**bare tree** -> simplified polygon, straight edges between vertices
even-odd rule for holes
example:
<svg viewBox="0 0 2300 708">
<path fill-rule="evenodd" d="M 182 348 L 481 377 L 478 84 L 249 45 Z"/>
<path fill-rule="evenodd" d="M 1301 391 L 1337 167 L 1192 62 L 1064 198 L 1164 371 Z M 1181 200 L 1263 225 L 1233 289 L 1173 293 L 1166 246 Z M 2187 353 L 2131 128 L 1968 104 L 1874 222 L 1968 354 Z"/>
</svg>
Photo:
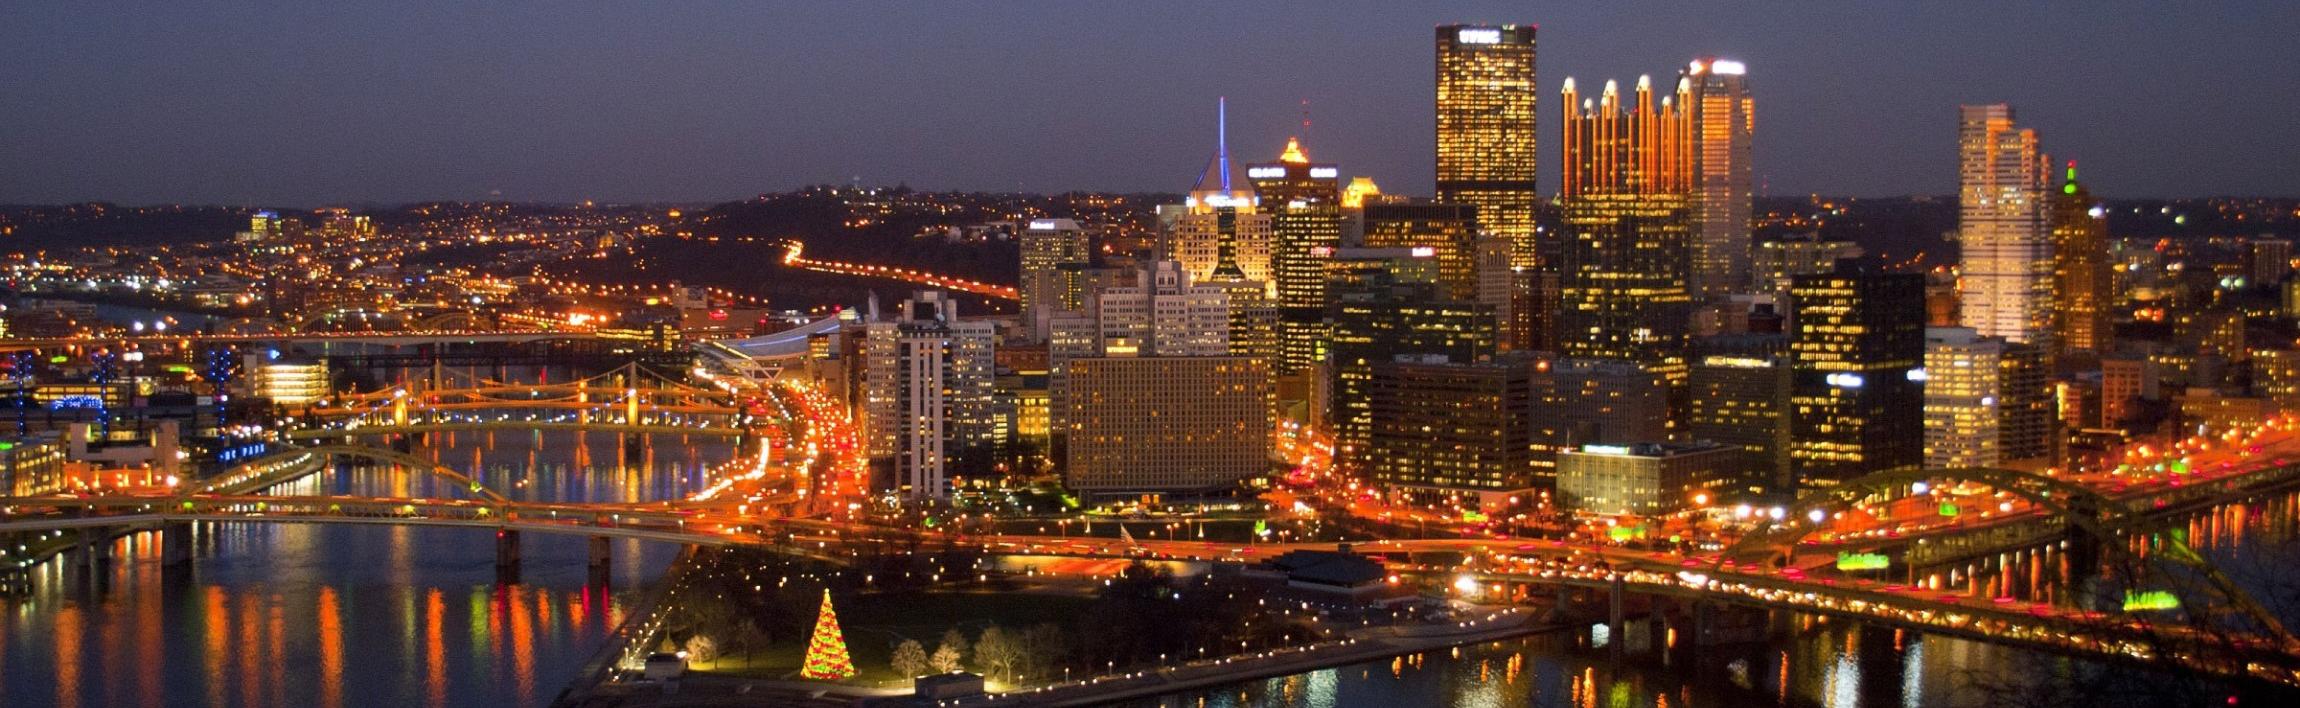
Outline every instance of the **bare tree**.
<svg viewBox="0 0 2300 708">
<path fill-rule="evenodd" d="M 941 673 L 948 673 L 960 670 L 962 663 L 962 653 L 947 643 L 942 643 L 929 659 L 927 664 L 935 671 Z"/>
<path fill-rule="evenodd" d="M 975 666 L 985 675 L 1004 681 L 1010 680 L 1021 651 L 1019 643 L 1002 629 L 994 625 L 984 629 L 974 647 Z"/>
<path fill-rule="evenodd" d="M 900 676 L 913 679 L 925 673 L 930 660 L 919 641 L 906 639 L 899 644 L 893 653 L 890 663 L 894 671 Z"/>
</svg>

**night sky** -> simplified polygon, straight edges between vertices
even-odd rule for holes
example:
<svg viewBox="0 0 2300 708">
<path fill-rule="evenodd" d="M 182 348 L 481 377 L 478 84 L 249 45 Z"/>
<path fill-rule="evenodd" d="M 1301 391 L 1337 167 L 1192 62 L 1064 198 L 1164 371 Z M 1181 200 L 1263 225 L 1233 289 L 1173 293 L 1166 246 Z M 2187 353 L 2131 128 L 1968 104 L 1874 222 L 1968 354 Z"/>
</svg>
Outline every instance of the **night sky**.
<svg viewBox="0 0 2300 708">
<path fill-rule="evenodd" d="M 1745 60 L 1757 99 L 1757 172 L 1767 194 L 1938 195 L 1954 191 L 1957 103 L 2009 101 L 2054 157 L 2079 159 L 2095 192 L 2109 196 L 2300 195 L 2300 1 L 2130 3 L 1864 2 L 1783 3 L 1497 2 L 1438 8 L 1415 3 L 1169 3 L 465 2 L 8 0 L 0 5 L 0 203 L 111 202 L 288 206 L 437 199 L 707 201 L 850 179 L 928 189 L 1182 191 L 1213 148 L 1215 97 L 1229 96 L 1232 153 L 1257 160 L 1273 157 L 1310 100 L 1309 152 L 1397 192 L 1431 192 L 1433 25 L 1458 21 L 1539 24 L 1543 190 L 1555 185 L 1557 88 L 1570 75 L 1591 86 L 1648 72 L 1660 80 L 1700 53 Z"/>
</svg>

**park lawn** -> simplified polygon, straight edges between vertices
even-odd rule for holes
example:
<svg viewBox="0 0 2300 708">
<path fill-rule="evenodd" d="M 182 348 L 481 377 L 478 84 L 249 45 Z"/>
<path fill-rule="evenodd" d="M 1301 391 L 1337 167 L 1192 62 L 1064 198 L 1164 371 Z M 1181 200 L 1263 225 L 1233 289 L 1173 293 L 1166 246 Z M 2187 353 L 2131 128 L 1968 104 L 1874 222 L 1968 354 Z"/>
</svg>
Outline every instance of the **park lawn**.
<svg viewBox="0 0 2300 708">
<path fill-rule="evenodd" d="M 905 679 L 892 671 L 889 661 L 896 646 L 905 639 L 916 640 L 931 654 L 946 630 L 957 627 L 973 642 L 984 627 L 994 624 L 1013 632 L 1044 623 L 1058 624 L 1075 642 L 1076 620 L 1094 600 L 1082 596 L 1007 592 L 866 593 L 841 599 L 835 608 L 857 676 L 848 683 L 894 686 Z M 763 647 L 747 656 L 738 651 L 693 669 L 700 672 L 767 679 L 796 679 L 803 662 L 808 639 L 801 637 Z"/>
</svg>

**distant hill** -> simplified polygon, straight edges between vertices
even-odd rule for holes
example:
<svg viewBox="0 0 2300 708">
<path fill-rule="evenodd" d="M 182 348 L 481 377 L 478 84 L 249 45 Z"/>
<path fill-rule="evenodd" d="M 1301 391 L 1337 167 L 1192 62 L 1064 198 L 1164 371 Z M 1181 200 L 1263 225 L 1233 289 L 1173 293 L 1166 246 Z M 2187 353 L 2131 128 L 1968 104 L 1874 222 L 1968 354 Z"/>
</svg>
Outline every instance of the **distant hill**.
<svg viewBox="0 0 2300 708">
<path fill-rule="evenodd" d="M 0 252 L 24 253 L 91 246 L 116 246 L 195 243 L 228 240 L 234 233 L 247 229 L 252 209 L 229 207 L 186 206 L 124 207 L 105 203 L 43 206 L 0 206 Z"/>
</svg>

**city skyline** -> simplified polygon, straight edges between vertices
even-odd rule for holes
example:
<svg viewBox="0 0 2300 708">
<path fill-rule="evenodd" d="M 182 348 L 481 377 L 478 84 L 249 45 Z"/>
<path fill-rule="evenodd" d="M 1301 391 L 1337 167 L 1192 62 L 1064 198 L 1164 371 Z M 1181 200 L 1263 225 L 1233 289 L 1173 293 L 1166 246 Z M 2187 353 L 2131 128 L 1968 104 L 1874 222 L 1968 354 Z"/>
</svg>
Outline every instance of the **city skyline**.
<svg viewBox="0 0 2300 708">
<path fill-rule="evenodd" d="M 1 107 L 0 203 L 116 202 L 288 206 L 465 198 L 519 201 L 711 201 L 815 183 L 897 184 L 965 191 L 1177 191 L 1197 170 L 1204 102 L 1229 96 L 1237 155 L 1273 155 L 1294 134 L 1351 174 L 1371 175 L 1393 193 L 1432 194 L 1429 27 L 1460 21 L 1541 26 L 1540 91 L 1556 91 L 1565 76 L 1668 76 L 1699 55 L 1743 60 L 1766 99 L 1753 161 L 1759 194 L 1951 195 L 1955 105 L 2010 102 L 2111 197 L 2300 194 L 2300 179 L 2278 168 L 2300 158 L 2300 147 L 2241 140 L 2243 122 L 2292 98 L 2228 84 L 2254 67 L 2290 65 L 2297 50 L 2267 34 L 2300 10 L 2275 4 L 2234 4 L 2171 16 L 2111 7 L 2080 13 L 2033 7 L 1999 9 L 2001 22 L 1961 23 L 1962 13 L 1890 8 L 1604 8 L 1367 8 L 1327 16 L 1299 6 L 1241 8 L 1218 24 L 1192 6 L 1060 14 L 997 7 L 953 17 L 901 8 L 701 7 L 546 14 L 524 8 L 227 10 L 166 8 L 120 15 L 54 5 L 0 9 L 0 62 L 33 69 L 5 80 L 12 94 L 39 98 Z M 1542 181 L 1556 179 L 1555 126 L 1543 126 Z M 887 51 L 841 49 L 880 36 Z M 2205 43 L 2217 47 L 2208 57 L 2179 49 Z M 519 27 L 508 38 L 472 27 Z"/>
</svg>

